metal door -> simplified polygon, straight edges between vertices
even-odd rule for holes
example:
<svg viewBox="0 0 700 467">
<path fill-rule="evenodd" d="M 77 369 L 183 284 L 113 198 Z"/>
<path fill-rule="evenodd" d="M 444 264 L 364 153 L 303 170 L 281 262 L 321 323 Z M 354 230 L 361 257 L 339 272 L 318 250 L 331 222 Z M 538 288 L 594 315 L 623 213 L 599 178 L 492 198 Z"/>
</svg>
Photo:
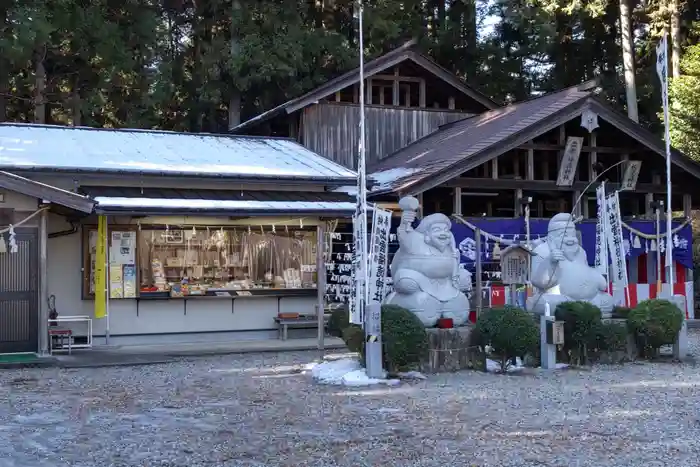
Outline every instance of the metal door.
<svg viewBox="0 0 700 467">
<path fill-rule="evenodd" d="M 25 352 L 36 352 L 38 347 L 38 239 L 36 230 L 26 229 L 16 229 L 16 241 L 18 249 L 17 253 L 10 253 L 9 235 L 5 233 L 6 252 L 0 254 L 0 353 Z"/>
</svg>

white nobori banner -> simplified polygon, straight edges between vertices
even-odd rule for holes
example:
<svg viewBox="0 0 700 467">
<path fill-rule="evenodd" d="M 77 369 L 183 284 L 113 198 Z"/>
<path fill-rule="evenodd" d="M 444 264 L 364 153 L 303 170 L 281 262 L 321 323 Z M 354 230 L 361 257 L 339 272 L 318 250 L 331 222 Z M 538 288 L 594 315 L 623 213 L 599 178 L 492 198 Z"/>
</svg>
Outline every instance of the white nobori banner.
<svg viewBox="0 0 700 467">
<path fill-rule="evenodd" d="M 596 188 L 597 215 L 596 230 L 595 256 L 594 263 L 595 269 L 607 277 L 608 275 L 608 251 L 606 223 L 606 217 L 605 186 L 604 183 Z"/>
<path fill-rule="evenodd" d="M 370 243 L 370 268 L 369 285 L 369 301 L 381 303 L 385 295 L 387 274 L 388 252 L 392 212 L 387 210 L 381 209 L 375 206 L 373 211 L 372 232 Z"/>
<path fill-rule="evenodd" d="M 361 296 L 361 290 L 363 273 L 360 252 L 362 247 L 361 240 L 361 227 L 357 217 L 359 217 L 356 213 L 353 217 L 353 246 L 351 268 L 351 285 L 349 297 L 349 319 L 351 324 L 363 325 L 363 317 L 362 300 L 358 300 Z"/>
<path fill-rule="evenodd" d="M 622 223 L 619 202 L 619 194 L 616 192 L 606 197 L 606 231 L 605 233 L 611 257 L 611 277 L 609 278 L 613 284 L 613 296 L 617 296 L 624 293 L 625 289 L 628 285 L 628 280 L 626 262 L 626 255 L 624 245 L 624 240 L 622 234 Z"/>
</svg>

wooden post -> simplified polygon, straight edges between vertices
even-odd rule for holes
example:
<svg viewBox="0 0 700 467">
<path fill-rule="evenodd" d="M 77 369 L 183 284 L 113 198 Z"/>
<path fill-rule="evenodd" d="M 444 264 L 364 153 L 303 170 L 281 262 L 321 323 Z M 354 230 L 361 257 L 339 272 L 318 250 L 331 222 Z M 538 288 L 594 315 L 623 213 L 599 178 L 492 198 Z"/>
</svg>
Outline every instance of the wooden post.
<svg viewBox="0 0 700 467">
<path fill-rule="evenodd" d="M 559 132 L 558 137 L 558 143 L 561 147 L 566 145 L 566 134 L 565 125 L 560 125 L 558 131 Z M 557 173 L 559 172 L 561 164 L 565 150 L 563 149 L 558 151 L 557 164 Z"/>
<path fill-rule="evenodd" d="M 475 265 L 475 269 L 476 309 L 477 318 L 481 313 L 483 306 L 482 286 L 481 241 L 481 230 L 477 227 L 474 231 L 476 255 Z"/>
<path fill-rule="evenodd" d="M 597 145 L 597 136 L 595 131 L 590 134 L 590 144 L 591 150 L 588 155 L 589 168 L 588 169 L 589 177 L 589 181 L 593 181 L 597 175 L 597 171 L 593 168 L 597 161 L 597 153 L 594 149 Z"/>
<path fill-rule="evenodd" d="M 372 84 L 372 80 L 373 79 L 369 78 L 366 81 L 366 104 L 371 105 L 372 103 L 372 97 L 373 91 L 372 93 L 373 88 Z"/>
<path fill-rule="evenodd" d="M 454 110 L 455 108 L 455 97 L 453 96 L 449 96 L 448 99 L 448 109 L 450 110 Z"/>
<path fill-rule="evenodd" d="M 48 209 L 41 212 L 38 232 L 39 236 L 39 302 L 38 307 L 40 311 L 38 327 L 39 333 L 38 339 L 39 343 L 39 355 L 44 356 L 49 353 L 48 332 L 48 321 L 49 317 L 48 300 L 49 296 L 48 287 L 48 266 L 47 262 L 48 242 Z"/>
<path fill-rule="evenodd" d="M 392 101 L 393 106 L 399 106 L 400 85 L 399 76 L 399 68 L 395 66 L 394 70 L 394 74 L 395 78 L 392 84 L 392 93 L 393 103 Z"/>
<path fill-rule="evenodd" d="M 514 211 L 514 216 L 515 218 L 520 217 L 521 213 L 521 200 L 523 197 L 523 190 L 521 189 L 517 189 L 515 190 Z"/>
<path fill-rule="evenodd" d="M 492 170 L 491 175 L 493 179 L 497 179 L 499 178 L 498 173 L 499 173 L 498 166 L 498 159 L 497 157 L 491 160 L 491 166 Z"/>
<path fill-rule="evenodd" d="M 462 214 L 462 191 L 461 187 L 455 187 L 453 190 L 454 196 L 454 200 L 453 204 L 454 204 L 453 210 L 456 214 L 461 216 Z"/>
<path fill-rule="evenodd" d="M 645 216 L 647 219 L 651 219 L 654 215 L 654 210 L 650 207 L 654 200 L 654 196 L 653 193 L 648 193 L 646 194 L 645 195 L 645 206 L 644 213 L 645 211 Z"/>
<path fill-rule="evenodd" d="M 426 107 L 426 83 L 425 79 L 421 79 L 419 83 L 419 107 L 424 108 Z"/>
<path fill-rule="evenodd" d="M 692 198 L 690 194 L 684 194 L 683 197 L 683 206 L 684 216 L 686 217 L 690 217 L 692 213 Z"/>
<path fill-rule="evenodd" d="M 534 163 L 534 149 L 530 148 L 527 151 L 527 166 L 526 179 L 529 180 L 534 180 L 535 178 Z"/>
<path fill-rule="evenodd" d="M 317 327 L 318 349 L 321 354 L 320 357 L 323 358 L 325 330 L 324 309 L 325 287 L 326 277 L 324 249 L 325 251 L 325 229 L 323 223 L 320 221 L 316 228 L 317 238 L 316 268 L 317 276 L 317 303 L 316 307 L 317 311 Z"/>
<path fill-rule="evenodd" d="M 581 202 L 577 203 L 577 201 L 581 195 L 581 191 L 574 191 L 572 195 L 572 208 L 574 215 L 574 217 L 578 217 L 582 215 L 582 207 L 581 203 L 584 201 L 582 197 Z M 586 205 L 588 204 L 586 200 Z"/>
</svg>

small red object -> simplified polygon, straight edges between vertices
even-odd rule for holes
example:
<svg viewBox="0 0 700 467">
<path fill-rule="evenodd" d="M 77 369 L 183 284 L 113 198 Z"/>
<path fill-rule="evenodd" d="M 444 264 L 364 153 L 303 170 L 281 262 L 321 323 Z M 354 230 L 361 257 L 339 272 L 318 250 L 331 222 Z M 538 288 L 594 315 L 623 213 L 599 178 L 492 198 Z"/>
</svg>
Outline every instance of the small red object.
<svg viewBox="0 0 700 467">
<path fill-rule="evenodd" d="M 445 329 L 449 329 L 454 327 L 453 319 L 451 318 L 440 318 L 437 323 L 438 327 L 438 328 Z"/>
<path fill-rule="evenodd" d="M 476 310 L 471 310 L 469 313 L 468 318 L 469 322 L 473 323 L 475 324 L 477 320 L 477 315 Z"/>
</svg>

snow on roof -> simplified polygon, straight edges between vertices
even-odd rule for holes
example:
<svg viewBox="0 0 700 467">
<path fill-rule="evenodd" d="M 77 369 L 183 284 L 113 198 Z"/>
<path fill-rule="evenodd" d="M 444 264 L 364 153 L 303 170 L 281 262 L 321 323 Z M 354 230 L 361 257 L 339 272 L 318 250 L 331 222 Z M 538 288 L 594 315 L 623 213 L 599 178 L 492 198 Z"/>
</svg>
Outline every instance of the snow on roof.
<svg viewBox="0 0 700 467">
<path fill-rule="evenodd" d="M 413 174 L 420 171 L 420 169 L 416 168 L 397 167 L 379 171 L 369 174 L 368 177 L 375 181 L 377 185 L 373 187 L 372 191 L 380 191 L 390 189 L 395 181 Z"/>
<path fill-rule="evenodd" d="M 292 139 L 185 133 L 144 130 L 122 130 L 25 124 L 4 124 L 0 125 L 0 170 L 52 170 L 102 172 L 125 172 L 201 176 L 222 176 L 309 179 L 355 179 L 355 173 L 305 148 Z"/>
</svg>

